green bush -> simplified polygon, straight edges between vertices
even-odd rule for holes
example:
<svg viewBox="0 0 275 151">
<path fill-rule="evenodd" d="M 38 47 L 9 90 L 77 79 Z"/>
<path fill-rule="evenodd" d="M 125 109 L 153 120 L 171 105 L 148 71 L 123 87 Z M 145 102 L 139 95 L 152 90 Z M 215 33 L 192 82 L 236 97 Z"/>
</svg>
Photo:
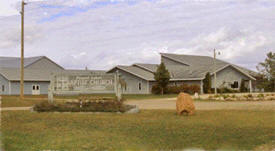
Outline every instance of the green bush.
<svg viewBox="0 0 275 151">
<path fill-rule="evenodd" d="M 193 94 L 197 92 L 198 94 L 200 91 L 200 86 L 196 85 L 191 85 L 183 84 L 179 86 L 169 86 L 168 89 L 168 93 L 173 94 L 177 94 L 181 92 L 190 93 L 188 94 Z"/>
<path fill-rule="evenodd" d="M 56 103 L 52 103 L 45 102 L 38 104 L 35 105 L 33 109 L 38 112 L 125 112 L 135 107 L 130 105 L 125 105 L 121 102 L 115 101 L 97 100 L 98 101 L 90 101 L 86 102 L 82 101 L 76 102 Z"/>
<path fill-rule="evenodd" d="M 223 98 L 226 99 L 230 97 L 229 95 L 222 95 Z"/>
<path fill-rule="evenodd" d="M 164 93 L 173 94 L 178 94 L 182 92 L 189 93 L 189 94 L 193 94 L 197 92 L 198 94 L 200 91 L 200 86 L 198 85 L 192 84 L 194 85 L 183 84 L 182 85 L 176 86 L 168 86 L 168 87 L 164 89 Z M 153 85 L 152 89 L 152 93 L 155 94 L 161 94 L 161 88 L 159 86 L 155 85 Z"/>
<path fill-rule="evenodd" d="M 217 92 L 220 93 L 239 93 L 240 91 L 239 90 L 235 90 L 225 87 L 223 88 L 217 88 Z M 213 93 L 215 91 L 213 87 L 211 90 Z"/>
<path fill-rule="evenodd" d="M 213 96 L 215 97 L 213 98 L 217 98 L 221 96 L 217 94 Z"/>
<path fill-rule="evenodd" d="M 200 86 L 193 84 L 194 85 L 190 85 L 189 88 L 189 93 L 192 94 L 197 93 L 195 92 L 199 93 L 200 91 Z"/>
<path fill-rule="evenodd" d="M 252 98 L 254 96 L 252 94 L 248 94 L 247 96 L 248 98 Z"/>
<path fill-rule="evenodd" d="M 256 96 L 259 98 L 264 98 L 264 94 L 261 93 Z"/>
<path fill-rule="evenodd" d="M 161 87 L 157 85 L 153 85 L 152 88 L 151 92 L 154 94 L 161 94 L 162 90 L 162 88 Z M 166 88 L 168 87 L 164 88 L 164 90 L 163 90 L 165 94 L 168 93 L 168 88 Z"/>
</svg>

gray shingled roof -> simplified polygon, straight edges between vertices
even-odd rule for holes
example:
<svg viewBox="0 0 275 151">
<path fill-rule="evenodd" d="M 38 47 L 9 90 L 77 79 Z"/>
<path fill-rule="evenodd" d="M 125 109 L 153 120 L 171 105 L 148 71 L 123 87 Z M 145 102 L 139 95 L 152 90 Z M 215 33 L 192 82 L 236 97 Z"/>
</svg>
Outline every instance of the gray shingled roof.
<svg viewBox="0 0 275 151">
<path fill-rule="evenodd" d="M 204 70 L 199 69 L 195 69 L 191 67 L 188 67 L 180 65 L 166 65 L 166 67 L 168 70 L 170 74 L 171 78 L 171 80 L 176 80 L 193 79 L 200 79 L 204 78 L 205 74 Z M 156 72 L 158 65 L 156 64 L 144 64 L 139 63 L 132 65 L 135 66 L 145 69 L 153 73 Z"/>
<path fill-rule="evenodd" d="M 45 70 L 41 70 L 25 69 L 24 72 L 24 81 L 50 81 L 50 72 Z M 11 81 L 19 81 L 20 79 L 20 68 L 0 68 L 0 74 L 6 78 L 7 79 Z"/>
<path fill-rule="evenodd" d="M 50 77 L 52 72 L 46 70 L 30 69 L 25 69 L 24 72 L 24 81 L 50 81 Z M 4 76 L 7 79 L 11 81 L 19 81 L 20 79 L 20 69 L 18 68 L 0 68 L 0 74 Z M 93 73 L 98 74 L 103 74 L 107 72 L 100 70 L 59 70 L 52 73 L 56 74 L 60 73 L 69 74 L 67 73 L 74 74 L 89 74 Z"/>
<path fill-rule="evenodd" d="M 214 71 L 213 65 L 214 66 L 213 58 L 209 56 L 204 56 L 186 55 L 173 54 L 165 53 L 161 53 L 161 56 L 174 60 L 175 60 L 184 64 L 188 64 L 194 70 L 199 70 L 203 72 L 204 73 L 208 72 L 213 73 Z M 236 68 L 242 71 L 242 72 L 251 76 L 255 76 L 258 74 L 255 72 L 250 70 L 243 67 L 238 66 L 218 59 L 216 59 L 216 70 L 218 70 L 228 65 L 231 65 Z"/>
<path fill-rule="evenodd" d="M 206 73 L 208 72 L 213 73 L 214 71 L 213 65 L 214 66 L 213 58 L 208 56 L 183 55 L 174 54 L 162 53 L 161 52 L 161 56 L 164 57 L 174 60 L 180 63 L 182 63 L 182 65 L 166 65 L 166 67 L 170 73 L 171 77 L 171 80 L 195 80 L 202 79 L 204 78 Z M 131 71 L 133 74 L 137 74 L 141 77 L 146 74 L 143 78 L 147 80 L 150 74 L 150 78 L 153 78 L 153 73 L 157 71 L 158 64 L 147 64 L 137 63 L 130 66 L 123 66 L 123 69 L 127 71 Z M 253 76 L 257 75 L 257 73 L 248 69 L 235 65 L 229 63 L 218 59 L 216 61 L 216 70 L 222 69 L 226 67 L 231 66 L 242 72 L 248 76 L 252 78 L 253 78 Z M 139 70 L 141 69 L 143 69 L 143 71 Z M 135 68 L 140 68 L 138 71 L 138 69 Z"/>
<path fill-rule="evenodd" d="M 19 57 L 1 57 L 0 55 L 0 68 L 20 68 L 21 60 Z M 38 56 L 36 57 L 30 57 L 24 58 L 24 67 L 25 67 L 39 60 L 45 56 Z"/>
<path fill-rule="evenodd" d="M 204 56 L 186 55 L 171 54 L 167 53 L 161 53 L 161 56 L 166 57 L 173 60 L 176 60 L 184 64 L 188 64 L 189 65 L 193 67 L 191 68 L 201 68 L 201 69 L 205 68 L 206 71 L 212 72 L 214 71 L 213 67 L 214 63 L 213 58 L 208 56 Z M 230 64 L 226 62 L 218 59 L 216 59 L 216 68 L 218 69 L 224 67 L 224 66 Z"/>
<path fill-rule="evenodd" d="M 141 78 L 149 81 L 153 81 L 154 79 L 154 74 L 151 72 L 147 71 L 135 66 L 123 66 L 119 65 L 115 67 L 108 71 L 107 72 L 107 73 L 111 72 L 115 69 L 117 68 L 124 71 L 134 75 Z"/>
</svg>

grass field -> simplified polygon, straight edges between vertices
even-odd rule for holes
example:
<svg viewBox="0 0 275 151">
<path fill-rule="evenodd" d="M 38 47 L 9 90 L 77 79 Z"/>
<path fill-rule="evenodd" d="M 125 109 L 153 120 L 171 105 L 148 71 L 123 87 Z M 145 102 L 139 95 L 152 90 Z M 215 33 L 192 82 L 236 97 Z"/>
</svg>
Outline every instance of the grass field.
<svg viewBox="0 0 275 151">
<path fill-rule="evenodd" d="M 18 96 L 3 96 L 2 99 L 1 106 L 4 107 L 25 107 L 32 106 L 37 103 L 44 102 L 42 101 L 47 101 L 47 96 L 45 95 L 41 95 L 37 96 L 25 96 L 25 98 L 24 100 L 20 100 Z M 178 96 L 174 94 L 164 95 L 155 95 L 149 94 L 147 95 L 123 95 L 124 98 L 128 100 L 136 100 L 149 99 L 168 98 L 172 98 Z M 55 98 L 59 100 L 66 99 L 76 99 L 80 96 L 75 95 L 77 96 L 56 96 Z M 87 96 L 92 96 L 109 97 L 114 97 L 114 94 L 95 94 L 93 95 L 89 95 Z"/>
<path fill-rule="evenodd" d="M 32 113 L 28 111 L 6 111 L 2 112 L 2 142 L 6 151 L 27 151 L 50 150 L 61 151 L 112 150 L 159 150 L 197 148 L 208 150 L 226 149 L 230 150 L 252 150 L 256 148 L 268 148 L 274 145 L 275 135 L 275 115 L 274 110 L 225 110 L 199 111 L 193 116 L 177 116 L 173 110 L 142 110 L 139 114 L 113 114 L 109 113 L 103 114 L 74 114 L 42 113 Z"/>
</svg>

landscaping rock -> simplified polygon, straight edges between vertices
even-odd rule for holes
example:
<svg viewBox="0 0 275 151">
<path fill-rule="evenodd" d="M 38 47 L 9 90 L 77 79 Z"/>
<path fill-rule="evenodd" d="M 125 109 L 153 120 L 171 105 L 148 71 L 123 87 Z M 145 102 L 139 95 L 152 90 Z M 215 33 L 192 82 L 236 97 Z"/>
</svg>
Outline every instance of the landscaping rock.
<svg viewBox="0 0 275 151">
<path fill-rule="evenodd" d="M 128 113 L 127 114 L 139 113 L 139 109 L 136 105 L 136 107 L 129 110 L 124 113 Z"/>
<path fill-rule="evenodd" d="M 178 114 L 180 115 L 184 113 L 187 113 L 187 115 L 193 115 L 195 111 L 195 107 L 193 101 L 193 100 L 189 94 L 184 93 L 180 93 L 178 96 L 176 104 L 176 109 Z"/>
</svg>

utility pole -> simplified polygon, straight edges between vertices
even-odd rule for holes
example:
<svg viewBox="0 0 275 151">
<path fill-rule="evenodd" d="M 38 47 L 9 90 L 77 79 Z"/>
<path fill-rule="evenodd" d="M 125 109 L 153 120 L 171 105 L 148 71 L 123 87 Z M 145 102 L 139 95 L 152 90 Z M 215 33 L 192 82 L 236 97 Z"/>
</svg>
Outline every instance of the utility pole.
<svg viewBox="0 0 275 151">
<path fill-rule="evenodd" d="M 217 94 L 217 90 L 216 79 L 216 51 L 214 48 L 214 86 L 215 94 Z"/>
<path fill-rule="evenodd" d="M 214 84 L 215 94 L 217 94 L 217 82 L 216 69 L 216 56 L 217 54 L 220 55 L 220 52 L 216 53 L 216 49 L 214 49 Z"/>
<path fill-rule="evenodd" d="M 22 0 L 21 9 L 21 13 L 20 11 L 21 17 L 21 70 L 20 85 L 20 98 L 21 100 L 24 99 L 24 5 L 25 5 L 27 4 L 23 1 L 25 0 Z"/>
</svg>

